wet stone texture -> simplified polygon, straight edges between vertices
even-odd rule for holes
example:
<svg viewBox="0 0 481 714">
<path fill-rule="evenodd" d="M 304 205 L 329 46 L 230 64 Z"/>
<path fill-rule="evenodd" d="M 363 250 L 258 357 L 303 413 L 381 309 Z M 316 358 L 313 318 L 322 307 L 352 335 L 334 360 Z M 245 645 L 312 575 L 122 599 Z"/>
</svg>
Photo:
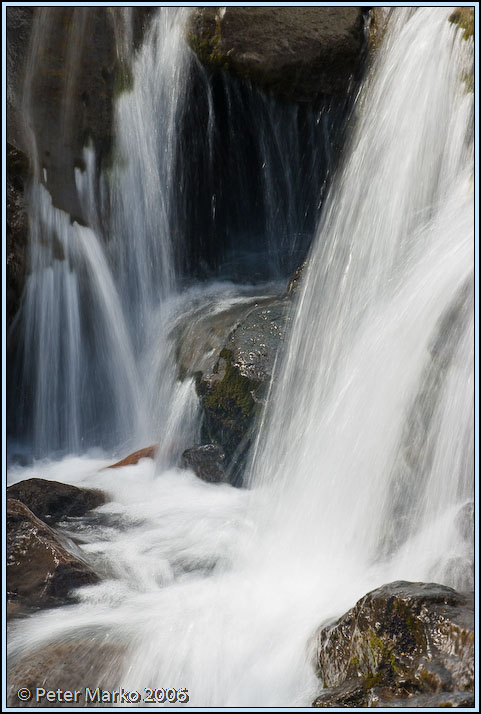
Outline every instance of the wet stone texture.
<svg viewBox="0 0 481 714">
<path fill-rule="evenodd" d="M 9 497 L 7 504 L 7 600 L 15 606 L 26 607 L 47 607 L 60 604 L 69 600 L 72 590 L 81 586 L 98 582 L 99 576 L 78 556 L 73 554 L 68 548 L 69 544 L 62 539 L 48 526 L 33 514 L 27 506 L 15 499 Z M 20 614 L 17 607 L 10 607 L 10 615 Z"/>
<path fill-rule="evenodd" d="M 317 634 L 316 669 L 324 689 L 312 704 L 317 707 L 388 706 L 469 706 L 466 702 L 474 701 L 474 598 L 459 593 L 452 589 L 438 584 L 397 581 L 370 592 L 336 622 L 319 630 Z"/>
<path fill-rule="evenodd" d="M 105 495 L 99 490 L 82 488 L 54 481 L 37 478 L 33 478 L 19 482 L 8 487 L 7 492 L 8 497 L 20 501 L 26 506 L 39 518 L 51 524 L 57 522 L 66 517 L 78 517 L 83 515 L 88 511 L 105 503 Z"/>
</svg>

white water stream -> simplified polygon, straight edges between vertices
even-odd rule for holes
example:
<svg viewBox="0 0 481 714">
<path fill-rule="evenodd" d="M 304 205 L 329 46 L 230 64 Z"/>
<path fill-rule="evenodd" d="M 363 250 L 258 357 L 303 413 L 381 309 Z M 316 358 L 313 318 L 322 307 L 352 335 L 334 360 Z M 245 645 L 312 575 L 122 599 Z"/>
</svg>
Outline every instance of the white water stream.
<svg viewBox="0 0 481 714">
<path fill-rule="evenodd" d="M 324 620 L 343 613 L 366 591 L 395 579 L 432 580 L 463 589 L 472 586 L 471 546 L 457 524 L 459 509 L 472 499 L 473 457 L 473 228 L 472 135 L 473 97 L 462 84 L 469 51 L 449 22 L 447 7 L 397 11 L 357 105 L 355 127 L 344 165 L 331 189 L 298 302 L 293 328 L 249 466 L 250 490 L 203 483 L 191 473 L 143 459 L 137 466 L 101 471 L 110 461 L 98 453 L 10 468 L 10 482 L 34 476 L 103 488 L 111 500 L 88 518 L 63 524 L 62 529 L 82 540 L 85 557 L 105 576 L 100 584 L 79 589 L 79 603 L 41 613 L 13 623 L 9 641 L 12 661 L 50 643 L 95 640 L 99 645 L 98 682 L 102 677 L 102 645 L 118 646 L 115 672 L 108 685 L 143 691 L 145 687 L 188 688 L 191 706 L 308 706 L 320 688 L 312 670 L 308 639 Z M 175 418 L 177 435 L 197 425 L 191 387 L 169 379 L 162 403 Z M 98 324 L 115 325 L 114 353 L 145 338 L 145 334 L 124 336 L 122 299 L 113 286 Z M 97 243 L 89 230 L 74 225 L 81 259 L 89 266 Z M 146 234 L 169 230 L 168 211 L 162 208 L 152 227 L 148 182 L 145 207 Z M 136 405 L 138 365 L 130 371 L 133 347 L 122 362 L 122 390 L 128 384 Z M 77 287 L 67 284 L 65 310 L 77 311 Z M 74 389 L 80 365 L 65 373 L 63 390 Z M 169 373 L 169 358 L 155 352 L 158 373 Z M 80 337 L 75 331 L 67 347 L 78 361 Z M 135 182 L 142 168 L 133 163 L 124 179 Z M 122 110 L 142 113 L 132 94 Z M 100 285 L 94 270 L 88 272 L 93 291 Z M 131 303 L 147 306 L 152 296 L 144 295 Z M 139 273 L 145 276 L 152 266 L 147 258 Z M 167 303 L 152 300 L 165 317 Z M 143 222 L 132 233 L 135 240 L 144 232 Z M 124 220 L 135 210 L 123 205 Z M 77 282 L 73 273 L 57 279 Z M 128 270 L 122 256 L 120 274 Z M 160 283 L 172 281 L 173 270 Z"/>
</svg>

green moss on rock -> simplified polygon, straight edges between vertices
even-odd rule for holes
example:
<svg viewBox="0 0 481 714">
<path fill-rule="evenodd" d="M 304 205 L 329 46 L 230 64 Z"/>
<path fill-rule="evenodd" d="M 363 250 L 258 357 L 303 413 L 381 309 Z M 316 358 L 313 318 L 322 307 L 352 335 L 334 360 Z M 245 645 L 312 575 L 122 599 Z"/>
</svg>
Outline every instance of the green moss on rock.
<svg viewBox="0 0 481 714">
<path fill-rule="evenodd" d="M 463 30 L 463 37 L 465 40 L 474 39 L 474 7 L 457 7 L 449 17 L 449 21 Z"/>
<path fill-rule="evenodd" d="M 257 412 L 257 405 L 252 394 L 259 385 L 257 381 L 244 377 L 232 363 L 232 352 L 226 349 L 222 349 L 216 368 L 218 375 L 223 370 L 223 375 L 217 380 L 213 380 L 209 383 L 203 381 L 199 374 L 196 380 L 197 392 L 202 401 L 205 415 L 205 436 L 210 442 L 222 444 L 228 456 L 232 456 L 235 451 L 244 439 L 248 438 L 250 429 Z"/>
</svg>

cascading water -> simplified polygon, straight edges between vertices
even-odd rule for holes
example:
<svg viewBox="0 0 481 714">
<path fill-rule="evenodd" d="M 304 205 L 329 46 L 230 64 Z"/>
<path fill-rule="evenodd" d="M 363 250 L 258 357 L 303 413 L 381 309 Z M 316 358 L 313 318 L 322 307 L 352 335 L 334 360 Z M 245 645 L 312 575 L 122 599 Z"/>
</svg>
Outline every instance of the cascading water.
<svg viewBox="0 0 481 714">
<path fill-rule="evenodd" d="M 63 532 L 80 538 L 84 555 L 105 576 L 100 584 L 78 590 L 78 604 L 40 613 L 12 625 L 9 650 L 12 664 L 33 650 L 54 645 L 95 643 L 93 682 L 79 681 L 78 686 L 187 688 L 193 706 L 308 706 L 318 688 L 307 643 L 317 627 L 328 618 L 343 612 L 368 590 L 396 578 L 432 580 L 463 588 L 471 585 L 470 545 L 458 528 L 459 512 L 472 498 L 473 378 L 472 251 L 472 95 L 466 92 L 462 79 L 469 50 L 448 22 L 449 9 L 395 10 L 373 71 L 359 97 L 357 121 L 347 159 L 331 189 L 300 294 L 292 330 L 249 467 L 251 490 L 206 484 L 189 473 L 145 461 L 126 469 L 99 471 L 106 459 L 74 459 L 43 464 L 42 477 L 104 488 L 112 500 L 87 518 L 61 525 Z M 125 256 L 119 250 L 116 268 L 150 316 L 166 314 L 166 305 L 131 281 Z M 150 230 L 146 251 L 156 230 L 168 239 L 172 214 L 163 210 L 156 226 L 140 197 L 130 204 L 144 216 L 131 240 Z M 81 259 L 86 262 L 96 244 L 87 229 L 74 224 Z M 76 273 L 62 276 L 69 299 L 63 302 L 66 312 L 77 314 Z M 10 469 L 11 481 L 37 475 L 35 466 Z M 137 160 L 118 181 L 132 182 L 144 157 L 139 146 Z M 139 68 L 156 58 L 145 46 L 138 58 Z M 61 377 L 63 392 L 77 378 L 75 369 Z M 119 105 L 119 113 L 136 110 L 126 95 Z M 128 342 L 139 340 L 137 330 L 127 321 Z M 69 344 L 72 354 L 81 337 L 74 330 Z M 109 320 L 124 301 L 117 294 Z M 163 357 L 158 355 L 157 373 L 165 371 Z M 162 286 L 175 282 L 173 269 Z M 148 258 L 139 272 L 150 271 Z M 146 362 L 157 353 L 146 350 Z M 170 316 L 179 314 L 173 301 Z M 176 110 L 169 105 L 170 122 Z"/>
</svg>

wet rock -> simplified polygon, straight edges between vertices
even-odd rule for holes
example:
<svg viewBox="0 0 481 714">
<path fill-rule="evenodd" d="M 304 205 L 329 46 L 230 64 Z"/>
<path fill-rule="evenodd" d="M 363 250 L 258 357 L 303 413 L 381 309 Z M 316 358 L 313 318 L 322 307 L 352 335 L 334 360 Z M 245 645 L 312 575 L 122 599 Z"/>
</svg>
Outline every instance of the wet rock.
<svg viewBox="0 0 481 714">
<path fill-rule="evenodd" d="M 202 480 L 212 483 L 224 482 L 226 480 L 224 463 L 225 459 L 225 454 L 222 447 L 216 444 L 207 444 L 193 447 L 184 451 L 181 458 L 181 467 L 190 469 Z"/>
<path fill-rule="evenodd" d="M 196 386 L 204 412 L 203 433 L 206 437 L 205 441 L 221 444 L 229 460 L 235 455 L 237 450 L 241 447 L 247 448 L 250 435 L 250 429 L 256 416 L 257 406 L 254 397 L 255 390 L 259 387 L 259 382 L 242 375 L 232 363 L 232 352 L 227 349 L 223 349 L 220 354 L 215 371 L 208 381 L 199 376 Z"/>
<path fill-rule="evenodd" d="M 75 702 L 55 702 L 55 707 L 75 708 L 86 706 L 99 706 L 98 704 L 85 701 L 84 694 L 86 686 L 93 691 L 97 687 L 112 690 L 122 684 L 119 679 L 125 646 L 95 638 L 88 641 L 79 640 L 46 645 L 22 657 L 16 657 L 13 663 L 9 660 L 8 682 L 9 680 L 8 698 L 9 706 L 43 707 L 47 705 L 46 701 L 40 702 L 33 700 L 23 703 L 18 700 L 15 693 L 21 688 L 28 688 L 32 693 L 39 687 L 49 690 L 78 690 L 83 694 Z"/>
<path fill-rule="evenodd" d="M 7 277 L 6 291 L 7 299 L 6 313 L 7 317 L 7 329 L 11 326 L 13 319 L 18 311 L 27 273 L 28 217 L 24 193 L 26 184 L 30 173 L 30 165 L 27 156 L 12 145 L 7 143 L 6 161 L 7 169 L 6 243 Z"/>
<path fill-rule="evenodd" d="M 156 455 L 159 446 L 155 444 L 150 446 L 143 448 L 132 453 L 123 459 L 105 468 L 117 468 L 136 464 L 143 458 L 147 458 L 154 459 Z"/>
<path fill-rule="evenodd" d="M 52 524 L 57 522 L 65 517 L 76 517 L 84 515 L 86 512 L 103 504 L 106 500 L 104 493 L 98 490 L 82 488 L 54 481 L 36 478 L 32 478 L 13 484 L 7 488 L 7 496 L 22 502 L 40 519 Z"/>
<path fill-rule="evenodd" d="M 202 63 L 212 69 L 223 69 L 238 77 L 245 78 L 279 96 L 295 101 L 311 101 L 320 95 L 337 95 L 346 93 L 350 79 L 360 65 L 363 43 L 363 17 L 361 8 L 335 7 L 255 7 L 229 7 L 225 8 L 203 7 L 193 13 L 188 30 L 188 41 Z"/>
<path fill-rule="evenodd" d="M 397 581 L 369 593 L 335 623 L 320 630 L 317 635 L 316 669 L 325 689 L 316 700 L 314 706 L 381 706 L 387 701 L 398 701 L 421 695 L 436 699 L 438 694 L 453 696 L 456 701 L 465 701 L 474 686 L 474 606 L 473 599 L 443 585 Z"/>
<path fill-rule="evenodd" d="M 474 7 L 457 7 L 449 17 L 449 21 L 457 26 L 462 30 L 464 39 L 466 40 L 474 38 Z"/>
<path fill-rule="evenodd" d="M 86 584 L 96 583 L 99 579 L 95 572 L 77 556 L 72 554 L 54 531 L 33 514 L 24 504 L 17 500 L 8 497 L 7 504 L 7 580 L 8 600 L 34 606 L 51 606 L 66 601 L 69 597 L 72 590 Z"/>
<path fill-rule="evenodd" d="M 46 8 L 7 7 L 8 109 L 7 135 L 9 142 L 24 152 L 34 162 L 50 193 L 54 204 L 80 222 L 87 223 L 89 217 L 83 214 L 76 187 L 75 168 L 84 169 L 82 150 L 89 140 L 94 144 L 99 164 L 109 165 L 113 139 L 113 107 L 115 96 L 132 87 L 131 58 L 128 46 L 129 28 L 123 8 L 57 6 Z M 133 42 L 139 44 L 151 14 L 150 9 L 133 8 Z M 32 129 L 35 134 L 35 148 L 29 135 Z M 35 57 L 28 57 L 32 46 L 36 48 Z M 25 117 L 26 105 L 30 115 Z"/>
<path fill-rule="evenodd" d="M 275 361 L 280 347 L 284 341 L 290 320 L 291 304 L 288 300 L 278 299 L 266 305 L 256 307 L 248 313 L 231 335 L 226 346 L 232 353 L 231 363 L 233 367 L 237 369 L 242 376 L 256 381 L 261 385 L 268 385 L 273 374 Z M 264 390 L 257 388 L 254 395 L 254 399 L 258 399 Z"/>
<path fill-rule="evenodd" d="M 208 310 L 206 314 L 190 316 L 186 324 L 176 326 L 175 331 L 180 377 L 194 376 L 203 411 L 202 439 L 205 443 L 218 444 L 224 449 L 227 470 L 233 474 L 241 468 L 244 456 L 249 447 L 255 422 L 269 387 L 278 350 L 284 340 L 290 319 L 291 302 L 288 298 L 264 297 L 231 306 L 224 311 Z"/>
<path fill-rule="evenodd" d="M 307 261 L 304 261 L 295 271 L 289 281 L 287 291 L 288 295 L 292 296 L 297 293 L 302 280 L 304 274 L 307 268 Z"/>
</svg>

